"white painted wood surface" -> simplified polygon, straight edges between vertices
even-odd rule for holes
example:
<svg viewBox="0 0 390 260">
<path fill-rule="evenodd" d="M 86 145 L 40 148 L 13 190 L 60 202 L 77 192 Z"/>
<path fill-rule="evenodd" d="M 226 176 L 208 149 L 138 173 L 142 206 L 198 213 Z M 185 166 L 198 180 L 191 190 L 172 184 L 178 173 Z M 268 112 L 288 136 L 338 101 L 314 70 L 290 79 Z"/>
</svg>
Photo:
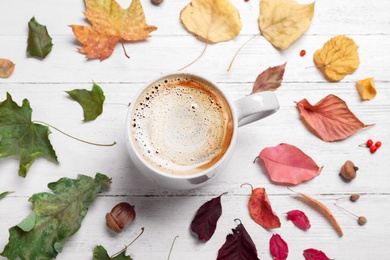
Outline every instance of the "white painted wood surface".
<svg viewBox="0 0 390 260">
<path fill-rule="evenodd" d="M 309 247 L 324 251 L 332 259 L 389 259 L 390 213 L 390 136 L 390 75 L 390 1 L 330 0 L 316 2 L 314 19 L 309 30 L 285 52 L 278 51 L 262 37 L 258 36 L 244 47 L 237 57 L 230 72 L 226 72 L 229 62 L 239 47 L 258 32 L 259 1 L 231 0 L 239 10 L 244 27 L 237 38 L 228 42 L 210 45 L 204 55 L 188 69 L 207 75 L 220 84 L 233 99 L 248 94 L 257 75 L 269 67 L 287 63 L 283 84 L 276 92 L 282 108 L 275 115 L 240 129 L 236 151 L 228 167 L 217 180 L 200 189 L 188 191 L 171 191 L 159 189 L 141 176 L 128 157 L 125 145 L 124 128 L 127 105 L 141 85 L 150 78 L 162 72 L 176 70 L 189 63 L 199 55 L 205 45 L 184 29 L 179 20 L 180 11 L 189 1 L 167 0 L 159 6 L 154 6 L 147 0 L 142 1 L 148 24 L 159 27 L 147 41 L 125 44 L 131 58 L 127 60 L 119 44 L 111 57 L 102 62 L 95 60 L 89 61 L 75 49 L 79 46 L 68 24 L 87 24 L 82 12 L 86 10 L 82 0 L 37 0 L 33 1 L 1 0 L 0 5 L 0 57 L 12 60 L 16 65 L 14 73 L 9 79 L 0 79 L 0 100 L 4 100 L 8 91 L 19 105 L 25 97 L 29 100 L 33 111 L 33 120 L 42 120 L 80 138 L 101 143 L 118 142 L 114 147 L 96 147 L 77 142 L 52 129 L 50 139 L 61 163 L 56 164 L 42 158 L 35 161 L 25 179 L 17 175 L 19 161 L 15 158 L 0 158 L 0 192 L 10 190 L 15 192 L 0 201 L 0 250 L 4 248 L 8 240 L 8 228 L 17 224 L 28 215 L 32 207 L 27 199 L 34 193 L 48 191 L 47 184 L 63 177 L 75 178 L 79 174 L 94 176 L 97 171 L 112 177 L 113 181 L 108 190 L 104 190 L 91 206 L 77 234 L 70 238 L 56 259 L 91 259 L 95 245 L 103 245 L 111 255 L 120 250 L 145 227 L 145 233 L 126 251 L 135 259 L 167 259 L 173 239 L 178 236 L 170 259 L 215 259 L 226 237 L 237 224 L 234 219 L 239 218 L 255 242 L 260 259 L 271 259 L 268 242 L 272 234 L 280 234 L 289 245 L 289 259 L 304 259 L 301 252 Z M 320 176 L 309 182 L 293 187 L 297 191 L 303 192 L 320 200 L 330 208 L 346 234 L 340 238 L 325 218 L 319 213 L 300 201 L 287 187 L 271 184 L 263 167 L 252 161 L 264 147 L 273 146 L 283 142 L 298 146 L 324 168 Z M 345 100 L 353 113 L 366 124 L 375 122 L 375 126 L 363 130 L 343 141 L 331 143 L 324 142 L 309 132 L 300 119 L 294 102 L 306 98 L 313 104 L 329 94 L 334 94 Z M 336 83 L 327 82 L 313 65 L 313 53 L 332 37 L 342 33 L 354 39 L 359 46 L 360 65 L 357 71 Z M 214 235 L 208 243 L 198 243 L 189 230 L 190 223 L 199 205 L 225 192 L 229 193 L 222 197 L 223 212 Z M 265 187 L 273 207 L 282 221 L 282 228 L 273 230 L 264 230 L 251 219 L 246 205 L 251 191 L 248 187 L 239 188 L 242 183 L 250 183 L 256 187 Z M 90 89 L 93 81 L 99 84 L 106 96 L 103 114 L 93 122 L 83 123 L 81 106 L 70 100 L 64 91 L 80 88 Z M 52 52 L 43 60 L 26 57 L 27 23 L 34 16 L 39 23 L 46 25 L 54 43 Z M 114 234 L 106 227 L 104 216 L 117 203 L 124 201 L 135 205 L 137 216 L 135 222 L 120 234 Z M 354 82 L 367 77 L 375 77 L 378 94 L 372 101 L 360 101 Z M 305 232 L 286 221 L 285 212 L 298 208 L 306 212 L 312 223 L 311 229 Z M 359 227 L 355 218 L 333 206 L 337 198 L 346 197 L 352 193 L 361 193 L 361 199 L 356 204 L 342 198 L 336 202 L 350 211 L 367 217 L 369 223 Z M 358 177 L 350 183 L 343 182 L 338 175 L 340 167 L 349 158 L 359 166 Z M 373 155 L 359 145 L 369 138 L 382 141 L 384 145 Z M 127 7 L 131 1 L 121 0 L 122 7 Z M 303 58 L 299 56 L 301 48 L 308 52 Z"/>
</svg>

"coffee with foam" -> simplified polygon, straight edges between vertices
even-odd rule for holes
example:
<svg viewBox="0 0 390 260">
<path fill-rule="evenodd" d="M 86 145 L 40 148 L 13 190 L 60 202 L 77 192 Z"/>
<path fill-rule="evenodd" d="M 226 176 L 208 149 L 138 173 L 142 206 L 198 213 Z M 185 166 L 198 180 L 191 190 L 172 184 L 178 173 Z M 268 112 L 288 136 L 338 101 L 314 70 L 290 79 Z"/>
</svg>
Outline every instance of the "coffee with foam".
<svg viewBox="0 0 390 260">
<path fill-rule="evenodd" d="M 232 112 L 228 103 L 221 92 L 210 83 L 194 76 L 184 75 L 166 77 L 153 83 L 142 92 L 132 110 L 131 122 L 132 140 L 137 151 L 150 166 L 163 172 L 178 175 L 184 175 L 195 174 L 211 167 L 224 155 L 232 140 L 234 125 Z"/>
</svg>

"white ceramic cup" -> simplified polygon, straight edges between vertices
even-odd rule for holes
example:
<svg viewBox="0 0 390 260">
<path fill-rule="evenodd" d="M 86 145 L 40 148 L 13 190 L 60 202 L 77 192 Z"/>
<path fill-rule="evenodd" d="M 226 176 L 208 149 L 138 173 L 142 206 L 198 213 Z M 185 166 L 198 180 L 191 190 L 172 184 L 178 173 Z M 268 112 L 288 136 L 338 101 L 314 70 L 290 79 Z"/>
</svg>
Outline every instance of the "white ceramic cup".
<svg viewBox="0 0 390 260">
<path fill-rule="evenodd" d="M 135 96 L 129 108 L 126 121 L 126 141 L 129 154 L 132 161 L 140 173 L 162 188 L 184 190 L 197 188 L 215 179 L 219 174 L 227 165 L 232 155 L 236 144 L 238 128 L 249 123 L 254 122 L 275 113 L 279 108 L 279 104 L 274 92 L 268 91 L 261 92 L 246 96 L 233 102 L 230 99 L 218 85 L 205 77 L 197 74 L 186 72 L 176 72 L 161 75 L 151 80 L 145 84 Z M 139 149 L 139 144 L 134 132 L 135 122 L 135 110 L 139 110 L 138 104 L 142 103 L 145 98 L 145 91 L 158 82 L 165 79 L 170 79 L 174 77 L 186 78 L 199 80 L 214 89 L 225 101 L 225 110 L 230 110 L 231 120 L 231 131 L 230 141 L 226 148 L 216 162 L 208 166 L 197 172 L 190 174 L 173 174 L 161 168 L 156 167 L 146 159 L 145 152 Z M 179 125 L 170 125 L 169 128 L 176 129 L 184 129 L 182 118 Z M 138 129 L 138 134 L 143 135 L 143 129 Z M 147 105 L 153 107 L 153 102 Z M 184 125 L 191 125 L 184 121 Z"/>
</svg>

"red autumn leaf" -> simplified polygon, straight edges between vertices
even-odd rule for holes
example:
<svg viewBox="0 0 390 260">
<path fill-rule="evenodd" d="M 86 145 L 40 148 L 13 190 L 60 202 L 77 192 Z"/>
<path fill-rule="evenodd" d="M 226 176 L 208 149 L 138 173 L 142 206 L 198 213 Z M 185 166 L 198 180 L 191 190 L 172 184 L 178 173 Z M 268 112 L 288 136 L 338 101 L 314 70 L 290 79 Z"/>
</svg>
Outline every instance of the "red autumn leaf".
<svg viewBox="0 0 390 260">
<path fill-rule="evenodd" d="M 232 234 L 227 235 L 226 240 L 222 247 L 219 249 L 218 253 L 217 260 L 243 260 L 241 259 L 250 260 L 258 260 L 257 251 L 256 247 L 253 241 L 250 236 L 241 222 L 239 223 L 235 229 L 232 229 Z"/>
<path fill-rule="evenodd" d="M 221 197 L 224 193 L 219 196 L 208 201 L 201 206 L 198 210 L 190 226 L 191 230 L 198 235 L 198 240 L 206 242 L 210 239 L 216 230 L 217 222 L 220 217 L 222 213 Z"/>
<path fill-rule="evenodd" d="M 305 258 L 305 260 L 331 260 L 321 251 L 316 249 L 310 248 L 303 251 L 303 255 Z"/>
<path fill-rule="evenodd" d="M 328 142 L 342 140 L 352 135 L 363 128 L 369 126 L 363 123 L 350 111 L 345 101 L 334 95 L 329 95 L 324 98 L 314 105 L 311 105 L 305 98 L 296 104 L 301 117 L 311 131 L 321 139 Z"/>
<path fill-rule="evenodd" d="M 254 83 L 253 88 L 251 94 L 257 93 L 258 92 L 270 90 L 271 91 L 276 90 L 281 84 L 283 77 L 285 69 L 286 63 L 283 64 L 278 66 L 268 68 L 260 74 L 259 74 Z"/>
<path fill-rule="evenodd" d="M 264 164 L 270 178 L 274 183 L 296 185 L 312 179 L 321 173 L 322 168 L 317 165 L 312 158 L 307 155 L 298 148 L 289 144 L 279 144 L 278 146 L 265 148 L 260 152 L 259 157 L 263 160 Z"/>
<path fill-rule="evenodd" d="M 311 226 L 310 222 L 308 218 L 305 213 L 299 210 L 292 210 L 288 212 L 287 213 L 287 219 L 291 221 L 296 226 L 302 229 L 303 230 L 308 230 Z"/>
<path fill-rule="evenodd" d="M 265 188 L 257 188 L 253 190 L 249 200 L 248 205 L 251 217 L 258 224 L 264 228 L 267 229 L 279 228 L 281 225 L 280 219 L 272 209 L 271 205 L 266 192 Z"/>
<path fill-rule="evenodd" d="M 279 234 L 273 234 L 270 240 L 270 251 L 273 258 L 273 259 L 278 260 L 283 260 L 287 259 L 289 250 L 288 251 L 288 246 L 286 242 L 283 240 Z"/>
</svg>

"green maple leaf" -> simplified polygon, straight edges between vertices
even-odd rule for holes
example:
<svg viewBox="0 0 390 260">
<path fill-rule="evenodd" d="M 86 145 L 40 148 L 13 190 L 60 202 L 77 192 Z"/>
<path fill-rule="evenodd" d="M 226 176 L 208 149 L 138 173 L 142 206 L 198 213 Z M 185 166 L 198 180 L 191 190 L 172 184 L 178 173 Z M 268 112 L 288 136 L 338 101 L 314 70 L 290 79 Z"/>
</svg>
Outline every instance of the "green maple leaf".
<svg viewBox="0 0 390 260">
<path fill-rule="evenodd" d="M 31 196 L 29 201 L 33 203 L 33 209 L 32 213 L 17 225 L 9 229 L 9 240 L 1 255 L 10 259 L 38 259 L 42 260 L 55 258 L 62 249 L 67 239 L 78 231 L 84 218 L 87 213 L 89 205 L 93 202 L 104 183 L 109 183 L 110 179 L 105 175 L 97 173 L 95 178 L 83 175 L 79 175 L 77 179 L 62 178 L 56 182 L 49 183 L 48 186 L 52 193 L 47 192 L 37 193 Z"/>
<path fill-rule="evenodd" d="M 57 156 L 47 136 L 51 133 L 48 127 L 40 124 L 32 123 L 31 118 L 32 110 L 28 100 L 24 99 L 21 108 L 12 100 L 11 94 L 7 93 L 7 99 L 0 103 L 0 158 L 2 158 L 14 155 L 19 156 L 20 161 L 20 165 L 18 173 L 21 177 L 26 177 L 28 171 L 34 161 L 38 157 L 45 156 L 57 162 Z"/>
<path fill-rule="evenodd" d="M 27 54 L 30 56 L 42 58 L 42 59 L 46 57 L 51 51 L 53 45 L 52 43 L 52 39 L 49 35 L 46 26 L 44 26 L 38 23 L 35 19 L 35 17 L 32 17 L 28 24 L 29 32 L 28 37 Z"/>
<path fill-rule="evenodd" d="M 83 89 L 78 89 L 67 91 L 71 98 L 78 102 L 82 106 L 84 113 L 84 121 L 91 121 L 96 119 L 103 111 L 103 105 L 105 98 L 103 91 L 96 83 L 94 83 L 91 91 Z"/>
<path fill-rule="evenodd" d="M 112 257 L 109 256 L 106 250 L 103 246 L 99 245 L 100 246 L 96 246 L 93 252 L 93 260 L 131 260 L 133 259 L 129 256 L 126 256 L 126 250 L 121 251 L 120 253 L 115 255 Z"/>
</svg>

